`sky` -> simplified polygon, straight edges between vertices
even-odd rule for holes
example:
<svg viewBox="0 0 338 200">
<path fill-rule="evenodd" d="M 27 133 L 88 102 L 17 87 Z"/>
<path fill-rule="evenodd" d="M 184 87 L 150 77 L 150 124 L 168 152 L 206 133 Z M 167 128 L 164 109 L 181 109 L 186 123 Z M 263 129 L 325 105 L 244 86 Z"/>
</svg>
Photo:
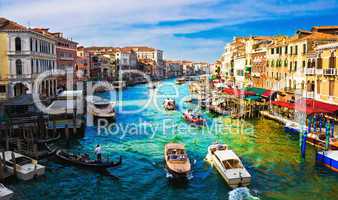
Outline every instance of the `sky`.
<svg viewBox="0 0 338 200">
<path fill-rule="evenodd" d="M 293 35 L 297 29 L 310 29 L 315 25 L 338 25 L 338 0 L 315 0 L 311 1 L 305 0 L 246 0 L 242 1 L 236 0 L 0 0 L 0 16 L 30 27 L 47 27 L 53 32 L 63 32 L 65 37 L 71 38 L 84 46 L 112 46 L 117 47 L 142 45 L 151 46 L 163 50 L 166 59 L 171 59 L 213 62 L 220 57 L 226 43 L 231 41 L 234 36 L 277 35 Z"/>
</svg>

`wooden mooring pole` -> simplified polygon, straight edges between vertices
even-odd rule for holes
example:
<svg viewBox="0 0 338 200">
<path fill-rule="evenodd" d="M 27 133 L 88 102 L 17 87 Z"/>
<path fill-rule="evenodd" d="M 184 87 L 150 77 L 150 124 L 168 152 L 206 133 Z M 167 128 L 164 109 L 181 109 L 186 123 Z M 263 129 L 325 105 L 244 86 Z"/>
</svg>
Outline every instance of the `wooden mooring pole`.
<svg viewBox="0 0 338 200">
<path fill-rule="evenodd" d="M 13 162 L 13 175 L 16 176 L 17 175 L 17 171 L 16 160 L 14 152 L 12 150 L 11 155 Z"/>
<path fill-rule="evenodd" d="M 4 173 L 5 165 L 4 167 L 5 163 L 4 164 L 1 158 L 0 160 L 0 180 L 3 180 L 5 177 Z M 5 153 L 3 152 L 2 152 L 3 154 Z"/>
</svg>

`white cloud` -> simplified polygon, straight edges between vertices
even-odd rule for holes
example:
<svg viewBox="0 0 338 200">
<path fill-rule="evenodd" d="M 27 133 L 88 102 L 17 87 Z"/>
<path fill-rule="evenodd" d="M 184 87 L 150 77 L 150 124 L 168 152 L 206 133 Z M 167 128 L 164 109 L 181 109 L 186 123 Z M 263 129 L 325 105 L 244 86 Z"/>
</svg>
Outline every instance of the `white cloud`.
<svg viewBox="0 0 338 200">
<path fill-rule="evenodd" d="M 301 3 L 283 4 L 276 1 L 258 1 L 248 0 L 242 1 L 202 0 L 122 0 L 37 0 L 33 1 L 21 0 L 0 0 L 0 12 L 2 16 L 9 18 L 23 24 L 35 27 L 50 27 L 52 31 L 60 31 L 84 45 L 108 45 L 121 46 L 134 44 L 143 45 L 141 44 L 150 45 L 163 49 L 169 57 L 179 56 L 189 59 L 198 59 L 211 61 L 216 58 L 222 50 L 223 41 L 208 39 L 199 39 L 177 38 L 173 34 L 184 33 L 191 33 L 211 29 L 219 26 L 230 25 L 255 20 L 275 17 L 281 15 L 300 15 L 308 12 L 326 9 L 336 5 L 334 1 L 316 1 Z M 205 23 L 188 23 L 172 26 L 161 26 L 155 25 L 160 22 L 167 21 L 176 21 L 189 20 L 192 19 L 218 19 Z M 153 24 L 153 26 L 140 26 L 143 24 Z"/>
</svg>

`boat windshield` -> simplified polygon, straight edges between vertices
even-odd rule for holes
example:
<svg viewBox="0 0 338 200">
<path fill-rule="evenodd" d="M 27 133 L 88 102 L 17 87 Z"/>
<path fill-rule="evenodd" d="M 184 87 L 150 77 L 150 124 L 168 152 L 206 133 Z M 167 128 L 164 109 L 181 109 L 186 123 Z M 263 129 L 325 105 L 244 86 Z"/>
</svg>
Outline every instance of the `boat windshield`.
<svg viewBox="0 0 338 200">
<path fill-rule="evenodd" d="M 227 150 L 227 146 L 226 145 L 218 144 L 214 146 L 212 146 L 210 150 L 211 150 L 211 153 L 215 153 L 213 152 L 218 151 Z"/>
<path fill-rule="evenodd" d="M 21 166 L 32 163 L 32 160 L 28 158 L 24 157 L 17 157 L 19 158 L 15 158 L 16 164 L 20 166 Z M 12 159 L 11 158 L 10 162 L 14 163 L 14 160 Z"/>
<path fill-rule="evenodd" d="M 167 153 L 168 159 L 168 160 L 173 161 L 183 161 L 187 160 L 188 157 L 184 149 L 169 149 Z"/>
<path fill-rule="evenodd" d="M 239 161 L 240 160 L 232 159 L 228 159 L 230 160 L 225 160 L 224 159 L 223 164 L 226 169 L 230 169 L 243 168 L 243 167 Z"/>
</svg>

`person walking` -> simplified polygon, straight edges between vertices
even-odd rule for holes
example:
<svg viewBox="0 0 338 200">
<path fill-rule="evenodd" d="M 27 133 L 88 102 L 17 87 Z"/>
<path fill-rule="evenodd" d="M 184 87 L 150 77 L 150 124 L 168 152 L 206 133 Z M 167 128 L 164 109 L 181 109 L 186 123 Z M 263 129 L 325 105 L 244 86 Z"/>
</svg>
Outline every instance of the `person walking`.
<svg viewBox="0 0 338 200">
<path fill-rule="evenodd" d="M 95 153 L 97 158 L 97 161 L 101 162 L 102 160 L 101 148 L 100 145 L 97 145 L 95 149 Z"/>
</svg>

